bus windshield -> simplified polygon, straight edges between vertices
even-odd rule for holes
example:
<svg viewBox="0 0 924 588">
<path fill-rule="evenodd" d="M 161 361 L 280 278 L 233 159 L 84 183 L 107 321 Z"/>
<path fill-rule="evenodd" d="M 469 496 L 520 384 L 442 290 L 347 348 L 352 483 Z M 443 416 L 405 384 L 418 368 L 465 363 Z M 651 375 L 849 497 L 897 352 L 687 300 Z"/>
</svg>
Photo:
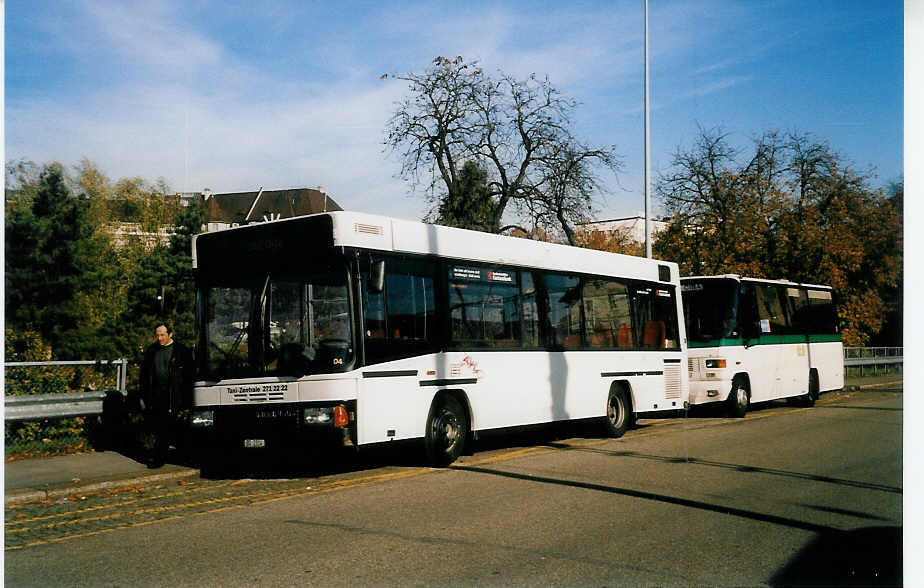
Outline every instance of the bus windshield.
<svg viewBox="0 0 924 588">
<path fill-rule="evenodd" d="M 690 343 L 702 343 L 716 341 L 723 338 L 738 337 L 738 282 L 731 279 L 711 279 L 713 280 L 687 281 L 682 282 L 682 292 L 687 338 Z"/>
<path fill-rule="evenodd" d="M 211 280 L 200 286 L 200 365 L 206 379 L 215 380 L 264 376 L 296 376 L 344 371 L 353 360 L 352 324 L 346 268 L 317 275 L 305 274 L 296 275 L 272 274 L 257 275 L 249 279 L 232 278 Z"/>
</svg>

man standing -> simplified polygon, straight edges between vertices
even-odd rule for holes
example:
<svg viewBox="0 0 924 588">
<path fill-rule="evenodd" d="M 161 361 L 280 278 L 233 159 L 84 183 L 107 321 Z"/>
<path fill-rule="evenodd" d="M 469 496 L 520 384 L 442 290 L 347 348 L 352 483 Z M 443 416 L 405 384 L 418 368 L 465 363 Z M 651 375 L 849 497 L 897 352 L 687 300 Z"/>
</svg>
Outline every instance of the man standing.
<svg viewBox="0 0 924 588">
<path fill-rule="evenodd" d="M 156 341 L 145 350 L 141 370 L 141 399 L 147 427 L 153 434 L 155 439 L 152 453 L 148 458 L 148 466 L 154 468 L 162 466 L 165 461 L 176 414 L 189 405 L 193 376 L 193 367 L 192 356 L 186 346 L 174 340 L 172 330 L 162 323 L 155 330 Z"/>
</svg>

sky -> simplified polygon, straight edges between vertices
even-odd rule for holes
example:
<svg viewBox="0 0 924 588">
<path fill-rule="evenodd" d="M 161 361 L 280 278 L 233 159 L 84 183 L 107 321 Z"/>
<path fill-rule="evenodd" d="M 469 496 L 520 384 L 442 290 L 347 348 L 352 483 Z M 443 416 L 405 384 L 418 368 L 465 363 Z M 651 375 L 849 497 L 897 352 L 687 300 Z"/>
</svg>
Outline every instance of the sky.
<svg viewBox="0 0 924 588">
<path fill-rule="evenodd" d="M 149 0 L 145 2 L 5 0 L 5 159 L 76 165 L 86 157 L 113 180 L 137 176 L 153 182 L 162 177 L 173 191 L 229 192 L 322 186 L 344 208 L 419 220 L 428 209 L 424 195 L 399 176 L 400 159 L 384 147 L 384 125 L 408 90 L 405 82 L 381 75 L 422 72 L 437 55 L 476 60 L 490 73 L 546 76 L 564 94 L 580 102 L 572 120 L 574 133 L 591 145 L 614 145 L 624 164 L 621 173 L 602 176 L 607 190 L 596 199 L 597 220 L 635 215 L 644 208 L 644 1 L 636 0 L 553 2 L 368 2 Z M 828 0 L 681 1 L 649 0 L 651 163 L 653 177 L 668 170 L 675 152 L 691 148 L 700 129 L 722 128 L 732 143 L 746 150 L 753 138 L 767 131 L 808 133 L 828 143 L 860 172 L 874 171 L 873 188 L 903 179 L 903 10 L 902 1 Z"/>
</svg>

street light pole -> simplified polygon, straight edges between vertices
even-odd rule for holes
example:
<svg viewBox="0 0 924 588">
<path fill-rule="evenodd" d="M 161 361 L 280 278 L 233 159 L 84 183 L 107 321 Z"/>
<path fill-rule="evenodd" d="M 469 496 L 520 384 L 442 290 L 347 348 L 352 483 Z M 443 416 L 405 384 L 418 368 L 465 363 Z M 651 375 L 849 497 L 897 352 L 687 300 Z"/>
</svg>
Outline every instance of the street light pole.
<svg viewBox="0 0 924 588">
<path fill-rule="evenodd" d="M 645 199 L 645 249 L 647 258 L 652 258 L 651 232 L 650 211 L 651 204 L 650 187 L 650 134 L 649 111 L 649 77 L 648 54 L 649 50 L 648 41 L 648 0 L 644 1 L 644 8 L 645 23 L 644 30 L 644 130 L 645 137 L 644 141 L 645 159 L 644 181 Z"/>
</svg>

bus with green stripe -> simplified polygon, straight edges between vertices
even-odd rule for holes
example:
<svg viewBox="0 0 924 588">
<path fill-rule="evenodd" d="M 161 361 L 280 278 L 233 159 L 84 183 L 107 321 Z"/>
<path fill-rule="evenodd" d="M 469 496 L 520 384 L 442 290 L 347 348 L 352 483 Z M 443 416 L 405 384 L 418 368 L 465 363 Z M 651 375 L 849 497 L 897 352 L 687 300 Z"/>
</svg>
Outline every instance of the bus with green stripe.
<svg viewBox="0 0 924 588">
<path fill-rule="evenodd" d="M 843 351 L 832 289 L 828 286 L 750 278 L 730 274 L 681 278 L 681 285 L 688 347 L 689 401 L 692 406 L 723 402 L 730 416 L 743 417 L 750 404 L 786 398 L 804 406 L 812 406 L 822 392 L 842 389 L 844 382 Z"/>
</svg>

